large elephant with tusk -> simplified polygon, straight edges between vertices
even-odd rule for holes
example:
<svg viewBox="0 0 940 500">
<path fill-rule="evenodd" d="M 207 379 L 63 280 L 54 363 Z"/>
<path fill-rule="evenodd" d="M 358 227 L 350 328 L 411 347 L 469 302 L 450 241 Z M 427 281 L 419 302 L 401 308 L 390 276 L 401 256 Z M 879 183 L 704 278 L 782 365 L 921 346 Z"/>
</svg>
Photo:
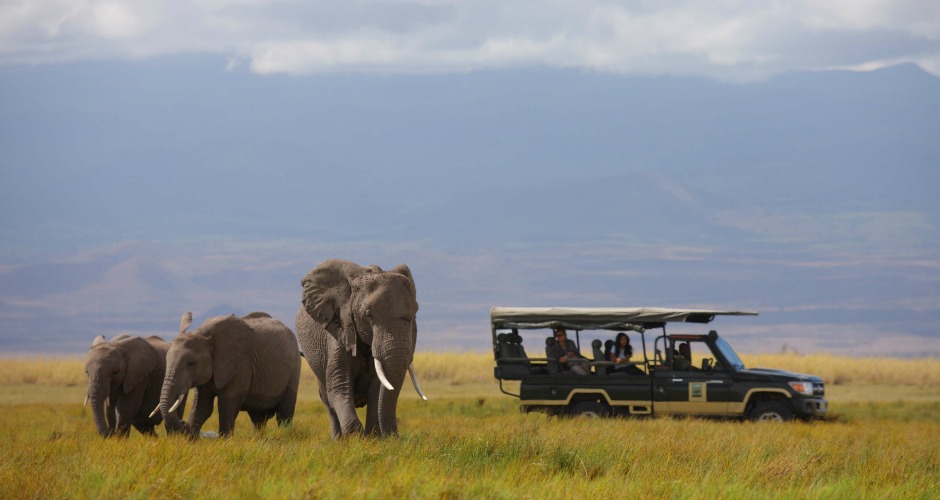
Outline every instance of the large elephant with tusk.
<svg viewBox="0 0 940 500">
<path fill-rule="evenodd" d="M 185 332 L 192 321 L 191 314 L 185 313 L 181 322 L 180 333 L 172 342 L 166 356 L 166 373 L 163 383 L 158 409 L 165 421 L 168 432 L 184 432 L 193 437 L 199 436 L 201 427 L 210 416 L 216 399 L 219 417 L 219 432 L 223 437 L 232 434 L 237 413 L 245 410 L 258 430 L 272 417 L 276 417 L 280 425 L 290 424 L 294 413 L 300 374 L 299 351 L 296 338 L 289 328 L 266 313 L 256 312 L 242 317 L 233 315 L 210 318 L 193 332 Z M 193 407 L 186 422 L 182 423 L 175 413 L 191 388 L 195 388 Z"/>
<path fill-rule="evenodd" d="M 326 407 L 330 420 L 331 435 L 334 439 L 363 432 L 369 435 L 387 436 L 398 434 L 396 411 L 398 399 L 407 372 L 420 396 L 426 400 L 417 382 L 412 364 L 417 335 L 416 316 L 418 306 L 414 281 L 410 269 L 403 264 L 387 272 L 375 265 L 364 267 L 348 261 L 333 259 L 322 262 L 303 278 L 302 304 L 296 316 L 296 332 L 306 359 L 318 380 L 320 398 Z M 356 413 L 356 407 L 367 406 L 365 429 Z"/>
</svg>

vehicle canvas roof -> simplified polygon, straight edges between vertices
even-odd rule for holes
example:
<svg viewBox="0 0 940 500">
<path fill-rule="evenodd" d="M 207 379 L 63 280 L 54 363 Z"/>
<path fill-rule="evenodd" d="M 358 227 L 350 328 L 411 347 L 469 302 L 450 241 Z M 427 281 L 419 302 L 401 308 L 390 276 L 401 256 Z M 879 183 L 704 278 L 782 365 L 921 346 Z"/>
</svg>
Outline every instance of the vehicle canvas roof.
<svg viewBox="0 0 940 500">
<path fill-rule="evenodd" d="M 631 308 L 579 308 L 557 307 L 492 307 L 490 312 L 492 325 L 497 328 L 509 328 L 530 329 L 563 327 L 581 330 L 588 329 L 624 330 L 642 331 L 646 328 L 658 327 L 670 322 L 709 323 L 717 316 L 756 316 L 758 312 L 748 311 L 734 311 L 639 307 Z"/>
</svg>

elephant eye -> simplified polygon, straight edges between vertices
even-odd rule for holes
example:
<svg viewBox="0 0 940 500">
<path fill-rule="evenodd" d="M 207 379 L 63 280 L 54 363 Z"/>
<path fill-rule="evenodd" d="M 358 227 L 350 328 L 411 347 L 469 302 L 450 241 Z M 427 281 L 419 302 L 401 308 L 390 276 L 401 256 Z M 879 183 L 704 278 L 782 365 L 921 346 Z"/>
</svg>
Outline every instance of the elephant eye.
<svg viewBox="0 0 940 500">
<path fill-rule="evenodd" d="M 406 323 L 410 323 L 412 321 L 412 317 L 408 316 L 403 316 L 399 318 L 402 322 Z"/>
</svg>

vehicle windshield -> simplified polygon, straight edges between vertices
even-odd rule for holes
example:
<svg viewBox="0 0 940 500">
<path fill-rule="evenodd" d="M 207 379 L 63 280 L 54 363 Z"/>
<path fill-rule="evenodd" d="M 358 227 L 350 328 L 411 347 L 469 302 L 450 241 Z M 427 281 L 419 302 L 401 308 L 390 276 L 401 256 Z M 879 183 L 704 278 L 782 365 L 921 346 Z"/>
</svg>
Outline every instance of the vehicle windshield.
<svg viewBox="0 0 940 500">
<path fill-rule="evenodd" d="M 716 341 L 715 344 L 718 349 L 722 354 L 725 357 L 735 370 L 742 370 L 746 368 L 743 363 L 733 349 L 724 339 L 719 337 Z"/>
</svg>

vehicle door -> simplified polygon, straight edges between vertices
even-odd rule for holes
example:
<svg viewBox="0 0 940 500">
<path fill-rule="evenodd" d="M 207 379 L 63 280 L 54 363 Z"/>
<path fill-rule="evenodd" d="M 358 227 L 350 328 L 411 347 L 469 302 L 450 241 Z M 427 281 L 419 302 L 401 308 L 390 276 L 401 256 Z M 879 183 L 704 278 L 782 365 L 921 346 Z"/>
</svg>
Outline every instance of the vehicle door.
<svg viewBox="0 0 940 500">
<path fill-rule="evenodd" d="M 715 357 L 704 340 L 677 340 L 672 347 L 674 353 L 686 349 L 680 345 L 684 343 L 688 346 L 689 357 L 672 355 L 667 357 L 667 365 L 656 371 L 653 390 L 654 394 L 654 407 L 656 413 L 679 415 L 727 415 L 731 380 L 730 375 L 721 367 L 713 368 Z"/>
</svg>

